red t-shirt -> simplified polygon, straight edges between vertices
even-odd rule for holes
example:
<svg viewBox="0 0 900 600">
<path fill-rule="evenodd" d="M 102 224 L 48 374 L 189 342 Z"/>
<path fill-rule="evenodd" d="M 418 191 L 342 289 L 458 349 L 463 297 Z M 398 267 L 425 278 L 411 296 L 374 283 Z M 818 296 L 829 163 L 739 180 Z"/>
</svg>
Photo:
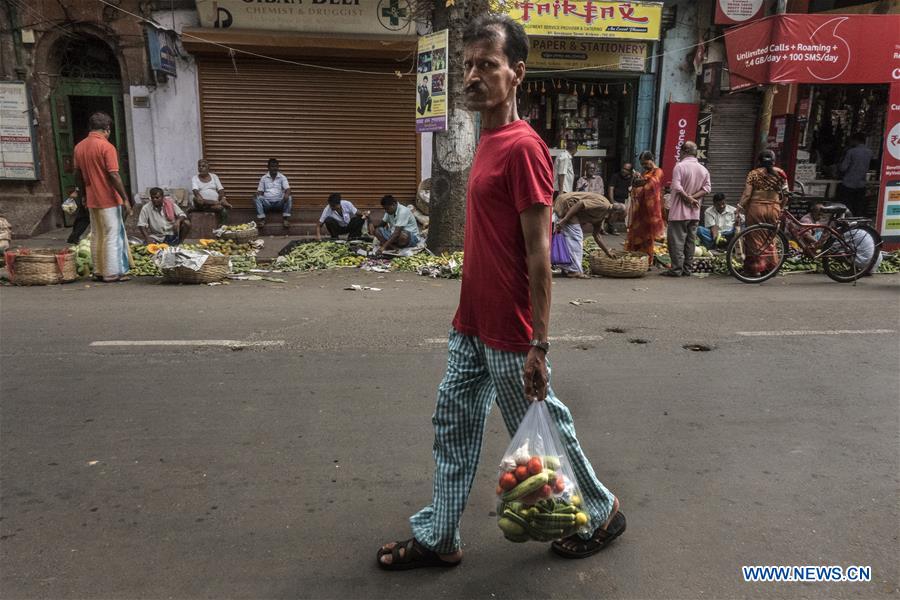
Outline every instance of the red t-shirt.
<svg viewBox="0 0 900 600">
<path fill-rule="evenodd" d="M 114 146 L 100 133 L 91 132 L 87 137 L 76 145 L 74 149 L 74 158 L 75 166 L 82 172 L 85 188 L 85 204 L 87 208 L 113 208 L 123 203 L 118 194 L 109 182 L 108 173 L 119 171 L 117 152 Z"/>
<path fill-rule="evenodd" d="M 525 121 L 519 120 L 496 129 L 483 130 L 468 181 L 464 248 L 465 254 L 459 307 L 452 326 L 463 335 L 477 336 L 492 349 L 516 352 L 527 352 L 532 334 L 532 314 L 525 246 L 519 214 L 534 204 L 552 205 L 552 161 L 546 145 Z"/>
</svg>

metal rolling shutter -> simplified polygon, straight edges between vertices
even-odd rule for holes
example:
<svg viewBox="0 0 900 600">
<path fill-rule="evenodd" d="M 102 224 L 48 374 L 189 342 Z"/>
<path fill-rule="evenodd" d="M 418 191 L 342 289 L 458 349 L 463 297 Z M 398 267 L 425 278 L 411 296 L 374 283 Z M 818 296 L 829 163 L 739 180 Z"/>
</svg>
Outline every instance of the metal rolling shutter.
<svg viewBox="0 0 900 600">
<path fill-rule="evenodd" d="M 754 167 L 755 160 L 754 153 L 758 111 L 761 100 L 759 95 L 753 91 L 721 96 L 714 105 L 709 137 L 708 162 L 713 193 L 724 192 L 729 204 L 735 204 L 740 198 L 748 172 Z"/>
<path fill-rule="evenodd" d="M 235 66 L 229 58 L 201 56 L 198 60 L 203 152 L 228 192 L 229 200 L 237 207 L 251 207 L 260 176 L 265 173 L 268 157 L 278 157 L 281 170 L 290 180 L 295 207 L 304 209 L 324 207 L 329 193 L 338 192 L 359 206 L 378 207 L 382 195 L 392 193 L 402 202 L 413 202 L 417 186 L 417 142 L 413 115 L 414 79 L 331 71 L 240 57 Z M 380 61 L 327 62 L 319 58 L 316 63 L 341 68 L 391 72 L 399 68 L 396 62 Z"/>
</svg>

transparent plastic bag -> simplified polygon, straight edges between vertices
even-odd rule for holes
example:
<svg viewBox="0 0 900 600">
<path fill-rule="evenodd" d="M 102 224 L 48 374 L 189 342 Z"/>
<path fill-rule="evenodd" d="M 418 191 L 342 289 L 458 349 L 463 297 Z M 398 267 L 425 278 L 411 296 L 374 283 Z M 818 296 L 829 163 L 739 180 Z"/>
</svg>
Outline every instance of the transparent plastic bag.
<svg viewBox="0 0 900 600">
<path fill-rule="evenodd" d="M 589 532 L 589 516 L 582 510 L 583 502 L 569 460 L 550 415 L 546 402 L 532 402 L 503 457 L 498 473 L 497 508 L 498 524 L 507 540 L 519 543 L 529 541 L 547 542 L 578 533 Z"/>
</svg>

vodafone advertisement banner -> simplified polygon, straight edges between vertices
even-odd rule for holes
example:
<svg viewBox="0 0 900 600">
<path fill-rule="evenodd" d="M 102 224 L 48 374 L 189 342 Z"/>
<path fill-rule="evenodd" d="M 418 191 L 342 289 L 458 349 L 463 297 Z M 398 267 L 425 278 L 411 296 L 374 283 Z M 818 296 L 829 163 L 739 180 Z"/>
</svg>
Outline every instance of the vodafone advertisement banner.
<svg viewBox="0 0 900 600">
<path fill-rule="evenodd" d="M 784 14 L 770 17 L 728 30 L 725 34 L 731 89 L 738 90 L 761 84 L 782 83 L 847 84 L 884 83 L 894 80 L 900 71 L 900 49 L 896 46 L 900 36 L 900 14 L 870 15 Z"/>
<path fill-rule="evenodd" d="M 889 105 L 886 117 L 884 148 L 882 159 L 882 164 L 878 221 L 877 225 L 883 238 L 895 245 L 900 241 L 900 76 L 897 81 L 891 84 L 889 98 Z"/>
<path fill-rule="evenodd" d="M 699 104 L 689 103 L 676 103 L 670 102 L 667 106 L 665 131 L 660 166 L 664 171 L 663 181 L 667 183 L 671 181 L 672 173 L 677 162 L 682 144 L 686 141 L 695 141 L 697 129 L 699 109 Z"/>
<path fill-rule="evenodd" d="M 715 24 L 726 25 L 733 25 L 747 23 L 764 16 L 766 3 L 764 0 L 716 0 Z"/>
</svg>

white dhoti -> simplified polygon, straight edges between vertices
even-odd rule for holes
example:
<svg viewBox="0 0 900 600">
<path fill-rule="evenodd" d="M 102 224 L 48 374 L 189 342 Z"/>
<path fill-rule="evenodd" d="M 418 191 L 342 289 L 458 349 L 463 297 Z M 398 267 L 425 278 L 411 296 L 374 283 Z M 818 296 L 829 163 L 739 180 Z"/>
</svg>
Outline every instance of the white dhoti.
<svg viewBox="0 0 900 600">
<path fill-rule="evenodd" d="M 127 239 L 124 223 L 120 206 L 110 208 L 89 208 L 91 227 L 91 248 L 93 267 L 93 272 L 107 278 L 113 278 L 121 276 L 128 272 L 133 264 Z"/>
</svg>

